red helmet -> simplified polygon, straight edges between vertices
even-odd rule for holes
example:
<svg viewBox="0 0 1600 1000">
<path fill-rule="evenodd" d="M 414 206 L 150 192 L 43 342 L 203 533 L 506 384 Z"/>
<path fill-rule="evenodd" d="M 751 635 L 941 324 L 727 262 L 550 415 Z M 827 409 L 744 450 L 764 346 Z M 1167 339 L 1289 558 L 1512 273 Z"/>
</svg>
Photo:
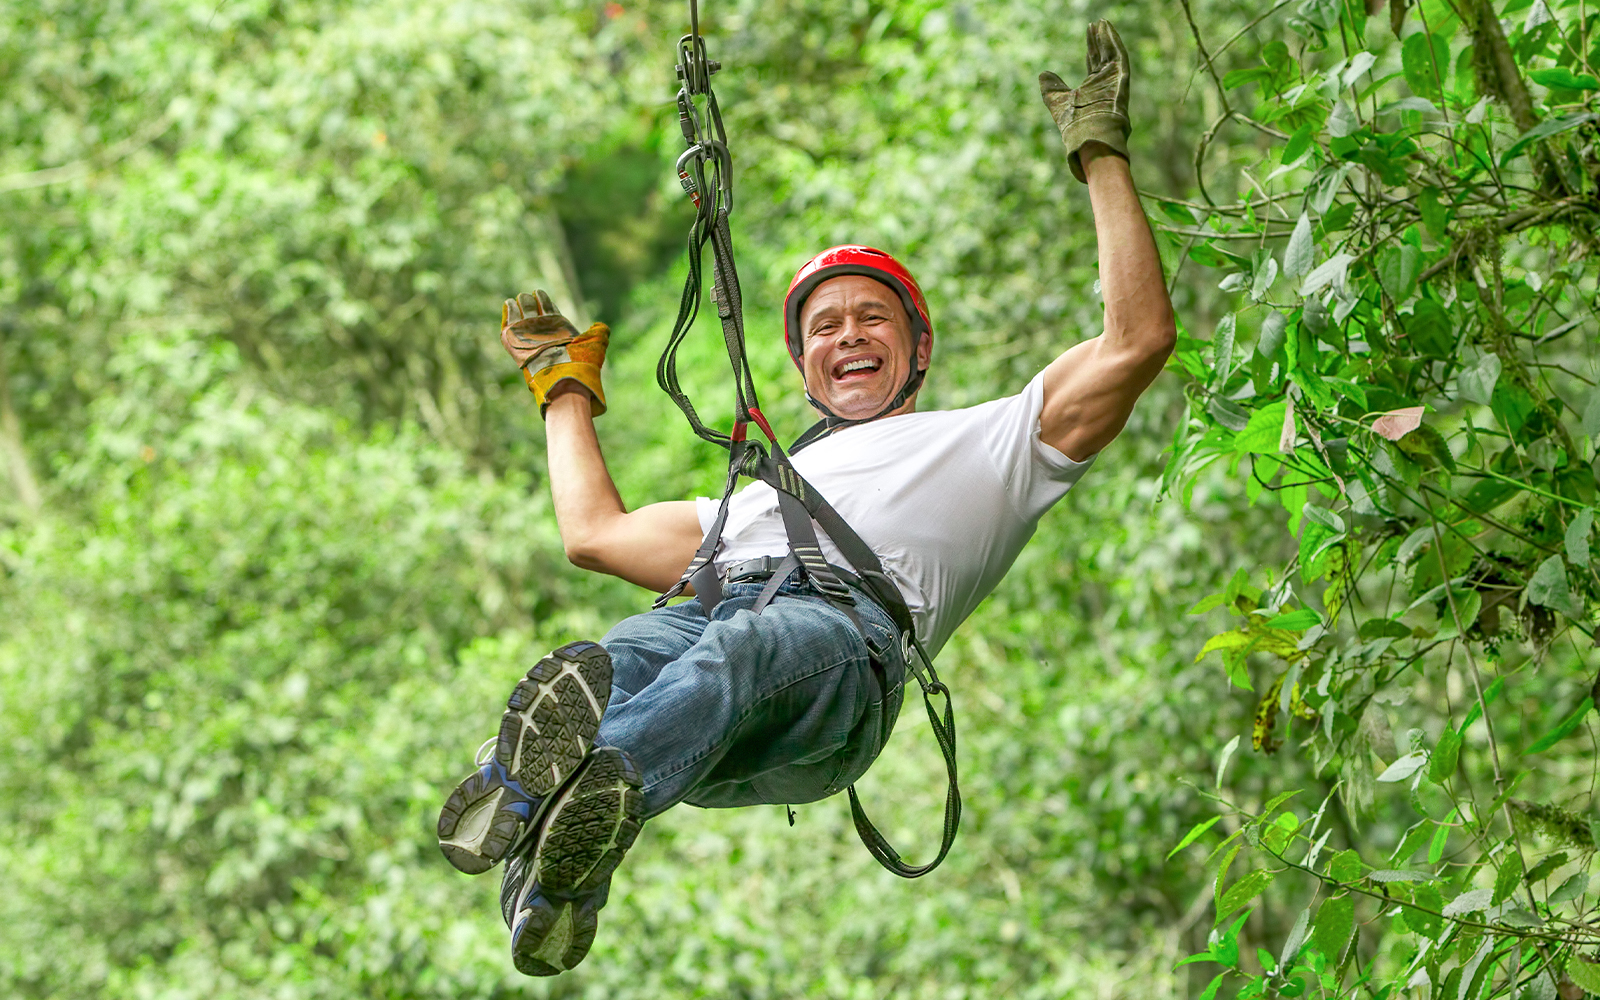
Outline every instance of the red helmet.
<svg viewBox="0 0 1600 1000">
<path fill-rule="evenodd" d="M 863 275 L 881 282 L 897 292 L 910 318 L 914 339 L 926 331 L 931 341 L 932 329 L 928 306 L 921 290 L 910 272 L 888 253 L 863 245 L 841 245 L 824 250 L 805 263 L 797 272 L 788 290 L 784 304 L 785 343 L 797 367 L 801 367 L 802 341 L 799 326 L 801 307 L 813 290 L 826 279 L 842 275 Z"/>
</svg>

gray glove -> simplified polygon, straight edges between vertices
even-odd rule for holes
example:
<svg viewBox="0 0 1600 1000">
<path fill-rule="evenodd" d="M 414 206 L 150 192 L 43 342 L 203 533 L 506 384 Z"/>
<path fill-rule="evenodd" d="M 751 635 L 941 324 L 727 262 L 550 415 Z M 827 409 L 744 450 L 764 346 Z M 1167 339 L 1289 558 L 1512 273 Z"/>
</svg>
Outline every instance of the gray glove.
<svg viewBox="0 0 1600 1000">
<path fill-rule="evenodd" d="M 1087 78 L 1078 89 L 1069 88 L 1056 73 L 1046 71 L 1039 75 L 1041 94 L 1061 133 L 1073 174 L 1079 181 L 1087 181 L 1078 152 L 1085 143 L 1095 141 L 1103 143 L 1125 159 L 1129 157 L 1126 139 L 1130 131 L 1128 112 L 1129 78 L 1129 56 L 1111 22 L 1101 19 L 1087 29 Z"/>
</svg>

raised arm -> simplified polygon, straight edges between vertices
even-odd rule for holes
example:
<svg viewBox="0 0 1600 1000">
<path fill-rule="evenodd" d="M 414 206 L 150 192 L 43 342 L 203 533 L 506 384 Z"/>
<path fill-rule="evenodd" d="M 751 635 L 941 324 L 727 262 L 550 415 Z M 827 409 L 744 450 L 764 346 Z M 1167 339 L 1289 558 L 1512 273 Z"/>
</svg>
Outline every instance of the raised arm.
<svg viewBox="0 0 1600 1000">
<path fill-rule="evenodd" d="M 674 585 L 693 557 L 702 535 L 694 501 L 674 501 L 651 504 L 630 512 L 625 507 L 606 466 L 597 437 L 588 394 L 580 388 L 563 386 L 553 392 L 546 414 L 549 477 L 557 520 L 567 558 L 575 565 L 588 570 L 610 574 L 655 591 L 663 591 Z"/>
<path fill-rule="evenodd" d="M 593 420 L 607 408 L 600 378 L 610 334 L 606 325 L 597 323 L 581 334 L 555 308 L 548 295 L 541 291 L 506 301 L 502 317 L 501 342 L 521 369 L 546 421 L 549 478 L 559 528 L 568 559 L 581 568 L 613 575 L 653 590 L 664 591 L 677 581 L 698 547 L 701 534 L 694 502 L 656 503 L 631 512 L 626 509 L 604 462 Z"/>
<path fill-rule="evenodd" d="M 1053 73 L 1041 74 L 1041 91 L 1061 131 L 1074 175 L 1087 183 L 1096 226 L 1101 294 L 1105 305 L 1103 334 L 1069 348 L 1045 369 L 1041 439 L 1075 460 L 1084 460 L 1101 450 L 1120 433 L 1141 393 L 1156 379 L 1176 341 L 1175 324 L 1157 249 L 1134 185 L 1126 156 L 1128 56 L 1111 24 L 1101 20 L 1089 28 L 1089 78 L 1077 89 L 1068 88 Z"/>
</svg>

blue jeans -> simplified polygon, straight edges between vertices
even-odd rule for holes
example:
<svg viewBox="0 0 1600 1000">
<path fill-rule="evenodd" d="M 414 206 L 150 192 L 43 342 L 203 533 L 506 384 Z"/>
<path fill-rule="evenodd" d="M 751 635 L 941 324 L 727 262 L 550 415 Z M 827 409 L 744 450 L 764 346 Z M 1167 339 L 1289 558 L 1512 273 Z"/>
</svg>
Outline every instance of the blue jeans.
<svg viewBox="0 0 1600 1000">
<path fill-rule="evenodd" d="M 861 631 L 797 575 L 791 575 L 760 615 L 751 612 L 763 582 L 729 584 L 709 621 L 697 599 L 627 618 L 601 640 L 614 661 L 613 688 L 596 743 L 627 750 L 642 773 L 646 818 L 683 801 L 702 807 L 805 803 L 835 794 L 864 774 L 888 738 L 901 704 L 904 668 L 897 632 L 889 615 L 858 590 L 856 610 L 882 667 L 877 671 Z"/>
</svg>

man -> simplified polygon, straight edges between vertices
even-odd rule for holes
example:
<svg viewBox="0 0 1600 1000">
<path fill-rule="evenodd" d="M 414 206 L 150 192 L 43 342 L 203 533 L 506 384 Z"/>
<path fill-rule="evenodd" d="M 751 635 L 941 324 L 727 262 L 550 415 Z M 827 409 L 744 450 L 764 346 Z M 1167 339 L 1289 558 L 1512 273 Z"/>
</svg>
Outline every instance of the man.
<svg viewBox="0 0 1600 1000">
<path fill-rule="evenodd" d="M 854 617 L 821 594 L 801 569 L 772 575 L 789 546 L 772 487 L 756 482 L 733 498 L 716 563 L 723 597 L 706 615 L 699 598 L 627 619 L 597 643 L 569 643 L 534 666 L 512 692 L 491 752 L 451 795 L 438 822 L 441 848 L 456 868 L 475 874 L 508 857 L 501 901 L 518 970 L 550 976 L 573 966 L 587 954 L 613 873 L 645 820 L 682 801 L 706 807 L 811 802 L 839 791 L 866 771 L 894 725 L 906 666 L 895 620 L 862 589 L 852 588 Z M 1051 72 L 1040 75 L 1042 96 L 1059 126 L 1073 175 L 1087 184 L 1096 224 L 1105 333 L 1064 351 L 1017 395 L 960 411 L 916 412 L 916 396 L 933 347 L 933 323 L 916 280 L 891 256 L 865 247 L 835 247 L 802 266 L 785 302 L 785 336 L 813 405 L 838 425 L 792 461 L 872 549 L 904 596 L 923 644 L 932 654 L 1003 576 L 1038 522 L 1122 428 L 1137 398 L 1159 373 L 1175 341 L 1174 325 L 1158 255 L 1126 162 L 1128 57 L 1112 26 L 1102 20 L 1089 29 L 1089 79 L 1073 90 Z M 506 302 L 501 340 L 523 369 L 547 423 L 550 484 L 566 554 L 576 565 L 662 592 L 680 580 L 716 510 L 709 500 L 658 503 L 629 511 L 606 470 L 593 423 L 606 406 L 599 378 L 608 332 L 599 323 L 580 336 L 541 292 Z M 821 540 L 829 562 L 842 562 L 836 546 Z"/>
</svg>

